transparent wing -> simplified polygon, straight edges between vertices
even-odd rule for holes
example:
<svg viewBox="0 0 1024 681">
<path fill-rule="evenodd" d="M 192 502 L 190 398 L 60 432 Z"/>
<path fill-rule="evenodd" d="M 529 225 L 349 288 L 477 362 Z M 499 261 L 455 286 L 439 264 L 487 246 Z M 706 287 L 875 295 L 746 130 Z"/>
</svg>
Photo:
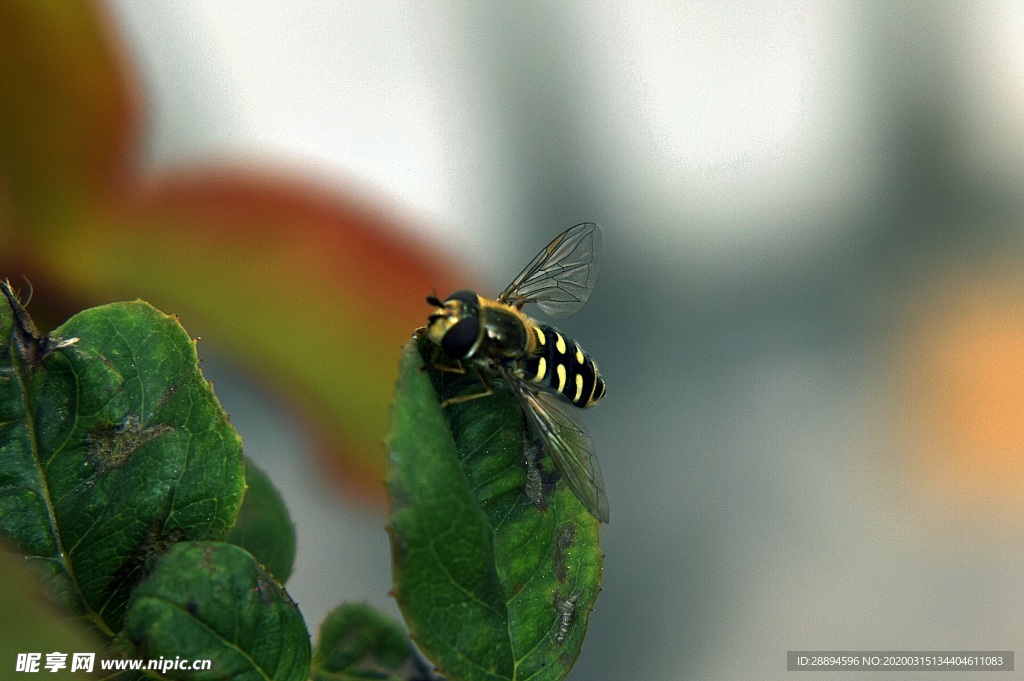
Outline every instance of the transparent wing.
<svg viewBox="0 0 1024 681">
<path fill-rule="evenodd" d="M 607 523 L 609 519 L 609 508 L 601 472 L 592 440 L 586 432 L 579 417 L 577 408 L 519 379 L 511 373 L 506 373 L 507 377 L 516 388 L 529 423 L 560 471 L 562 478 L 587 510 L 599 521 Z"/>
<path fill-rule="evenodd" d="M 542 310 L 553 317 L 562 318 L 572 315 L 583 306 L 591 294 L 598 271 L 597 261 L 601 251 L 602 235 L 600 227 L 593 223 L 581 223 L 565 231 L 548 244 L 498 297 L 499 301 L 521 308 L 525 303 L 536 302 Z"/>
</svg>

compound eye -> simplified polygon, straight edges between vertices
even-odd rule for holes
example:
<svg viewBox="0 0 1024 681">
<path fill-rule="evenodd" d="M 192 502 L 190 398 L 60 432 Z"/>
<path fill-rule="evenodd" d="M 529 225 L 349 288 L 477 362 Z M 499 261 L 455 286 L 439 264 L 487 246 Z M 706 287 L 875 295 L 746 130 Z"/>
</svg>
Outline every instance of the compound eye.
<svg viewBox="0 0 1024 681">
<path fill-rule="evenodd" d="M 447 301 L 458 301 L 462 303 L 462 307 L 466 314 L 476 316 L 479 314 L 479 300 L 477 295 L 474 291 L 468 290 L 457 290 L 447 297 Z"/>
<path fill-rule="evenodd" d="M 463 359 L 471 352 L 479 336 L 480 326 L 478 318 L 474 316 L 462 318 L 447 330 L 441 340 L 441 345 L 444 352 L 453 359 Z"/>
<path fill-rule="evenodd" d="M 448 296 L 447 300 L 458 300 L 467 303 L 472 302 L 476 303 L 477 295 L 474 291 L 463 289 L 462 290 L 458 290 L 452 293 Z"/>
</svg>

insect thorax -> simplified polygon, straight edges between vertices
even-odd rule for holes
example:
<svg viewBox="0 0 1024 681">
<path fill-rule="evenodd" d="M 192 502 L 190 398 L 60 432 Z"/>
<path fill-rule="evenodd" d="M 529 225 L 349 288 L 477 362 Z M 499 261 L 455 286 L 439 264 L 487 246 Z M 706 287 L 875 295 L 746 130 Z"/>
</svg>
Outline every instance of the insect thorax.
<svg viewBox="0 0 1024 681">
<path fill-rule="evenodd" d="M 523 357 L 533 349 L 533 338 L 530 332 L 531 322 L 523 313 L 516 309 L 497 301 L 481 298 L 481 310 L 484 329 L 484 337 L 479 353 L 491 358 L 503 360 Z"/>
<path fill-rule="evenodd" d="M 597 403 L 605 394 L 605 384 L 592 358 L 574 341 L 551 326 L 530 322 L 529 326 L 535 341 L 533 350 L 528 356 L 517 361 L 515 367 L 517 373 L 525 380 L 536 384 L 549 391 L 560 395 L 578 407 L 588 407 Z"/>
</svg>

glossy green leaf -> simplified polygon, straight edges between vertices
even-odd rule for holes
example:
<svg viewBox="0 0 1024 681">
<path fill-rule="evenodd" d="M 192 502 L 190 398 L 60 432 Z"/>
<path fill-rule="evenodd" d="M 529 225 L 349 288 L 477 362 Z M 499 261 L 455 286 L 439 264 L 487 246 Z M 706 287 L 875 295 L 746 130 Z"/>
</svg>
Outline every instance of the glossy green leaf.
<svg viewBox="0 0 1024 681">
<path fill-rule="evenodd" d="M 165 659 L 212 660 L 210 671 L 165 671 L 167 678 L 200 681 L 266 681 L 298 681 L 306 678 L 310 657 L 309 637 L 301 614 L 283 589 L 247 551 L 232 544 L 205 542 L 183 542 L 174 545 L 166 554 L 156 559 L 151 571 L 136 589 L 129 606 L 125 628 L 127 637 L 136 647 L 137 655 L 153 660 Z"/>
<path fill-rule="evenodd" d="M 381 681 L 406 681 L 408 671 L 414 669 L 416 664 L 408 637 L 400 625 L 370 606 L 363 604 L 343 604 L 331 612 L 321 625 L 317 644 L 314 652 L 311 678 L 315 681 L 358 681 L 371 679 Z"/>
<path fill-rule="evenodd" d="M 81 613 L 109 636 L 118 631 L 128 599 L 139 579 L 144 562 L 178 540 L 224 538 L 238 511 L 243 495 L 243 464 L 239 439 L 199 369 L 194 342 L 177 321 L 142 302 L 117 303 L 86 310 L 72 317 L 49 337 L 38 336 L 27 314 L 4 284 L 0 298 L 0 529 L 46 576 L 64 604 Z"/>
<path fill-rule="evenodd" d="M 246 459 L 246 479 L 247 489 L 243 503 L 235 523 L 225 541 L 244 548 L 261 562 L 264 568 L 283 584 L 287 582 L 294 565 L 296 546 L 295 526 L 280 494 L 265 473 L 250 460 Z"/>
<path fill-rule="evenodd" d="M 414 640 L 450 681 L 507 680 L 555 681 L 567 675 L 581 650 L 589 613 L 599 590 L 603 558 L 599 545 L 599 525 L 554 472 L 554 467 L 547 457 L 528 465 L 539 447 L 527 430 L 518 402 L 501 380 L 492 379 L 495 394 L 441 409 L 441 400 L 482 390 L 474 371 L 462 375 L 427 367 L 423 358 L 432 354 L 429 342 L 422 339 L 406 344 L 393 406 L 388 483 L 392 504 L 390 531 L 396 596 Z"/>
</svg>

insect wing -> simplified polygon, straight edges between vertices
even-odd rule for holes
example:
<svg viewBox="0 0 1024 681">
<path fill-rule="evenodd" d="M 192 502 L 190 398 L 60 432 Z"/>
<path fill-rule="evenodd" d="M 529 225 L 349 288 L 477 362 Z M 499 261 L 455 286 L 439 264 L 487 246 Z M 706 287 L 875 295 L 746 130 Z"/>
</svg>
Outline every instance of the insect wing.
<svg viewBox="0 0 1024 681">
<path fill-rule="evenodd" d="M 566 483 L 587 510 L 601 522 L 607 523 L 609 519 L 609 507 L 603 484 L 603 480 L 593 443 L 583 426 L 575 407 L 514 377 L 510 376 L 519 394 L 527 419 L 546 450 L 551 456 Z"/>
<path fill-rule="evenodd" d="M 566 230 L 545 247 L 499 296 L 497 300 L 521 308 L 525 303 L 534 302 L 545 312 L 553 317 L 562 318 L 572 315 L 584 305 L 592 292 L 598 271 L 598 262 L 602 241 L 601 227 L 593 223 L 583 223 Z"/>
</svg>

